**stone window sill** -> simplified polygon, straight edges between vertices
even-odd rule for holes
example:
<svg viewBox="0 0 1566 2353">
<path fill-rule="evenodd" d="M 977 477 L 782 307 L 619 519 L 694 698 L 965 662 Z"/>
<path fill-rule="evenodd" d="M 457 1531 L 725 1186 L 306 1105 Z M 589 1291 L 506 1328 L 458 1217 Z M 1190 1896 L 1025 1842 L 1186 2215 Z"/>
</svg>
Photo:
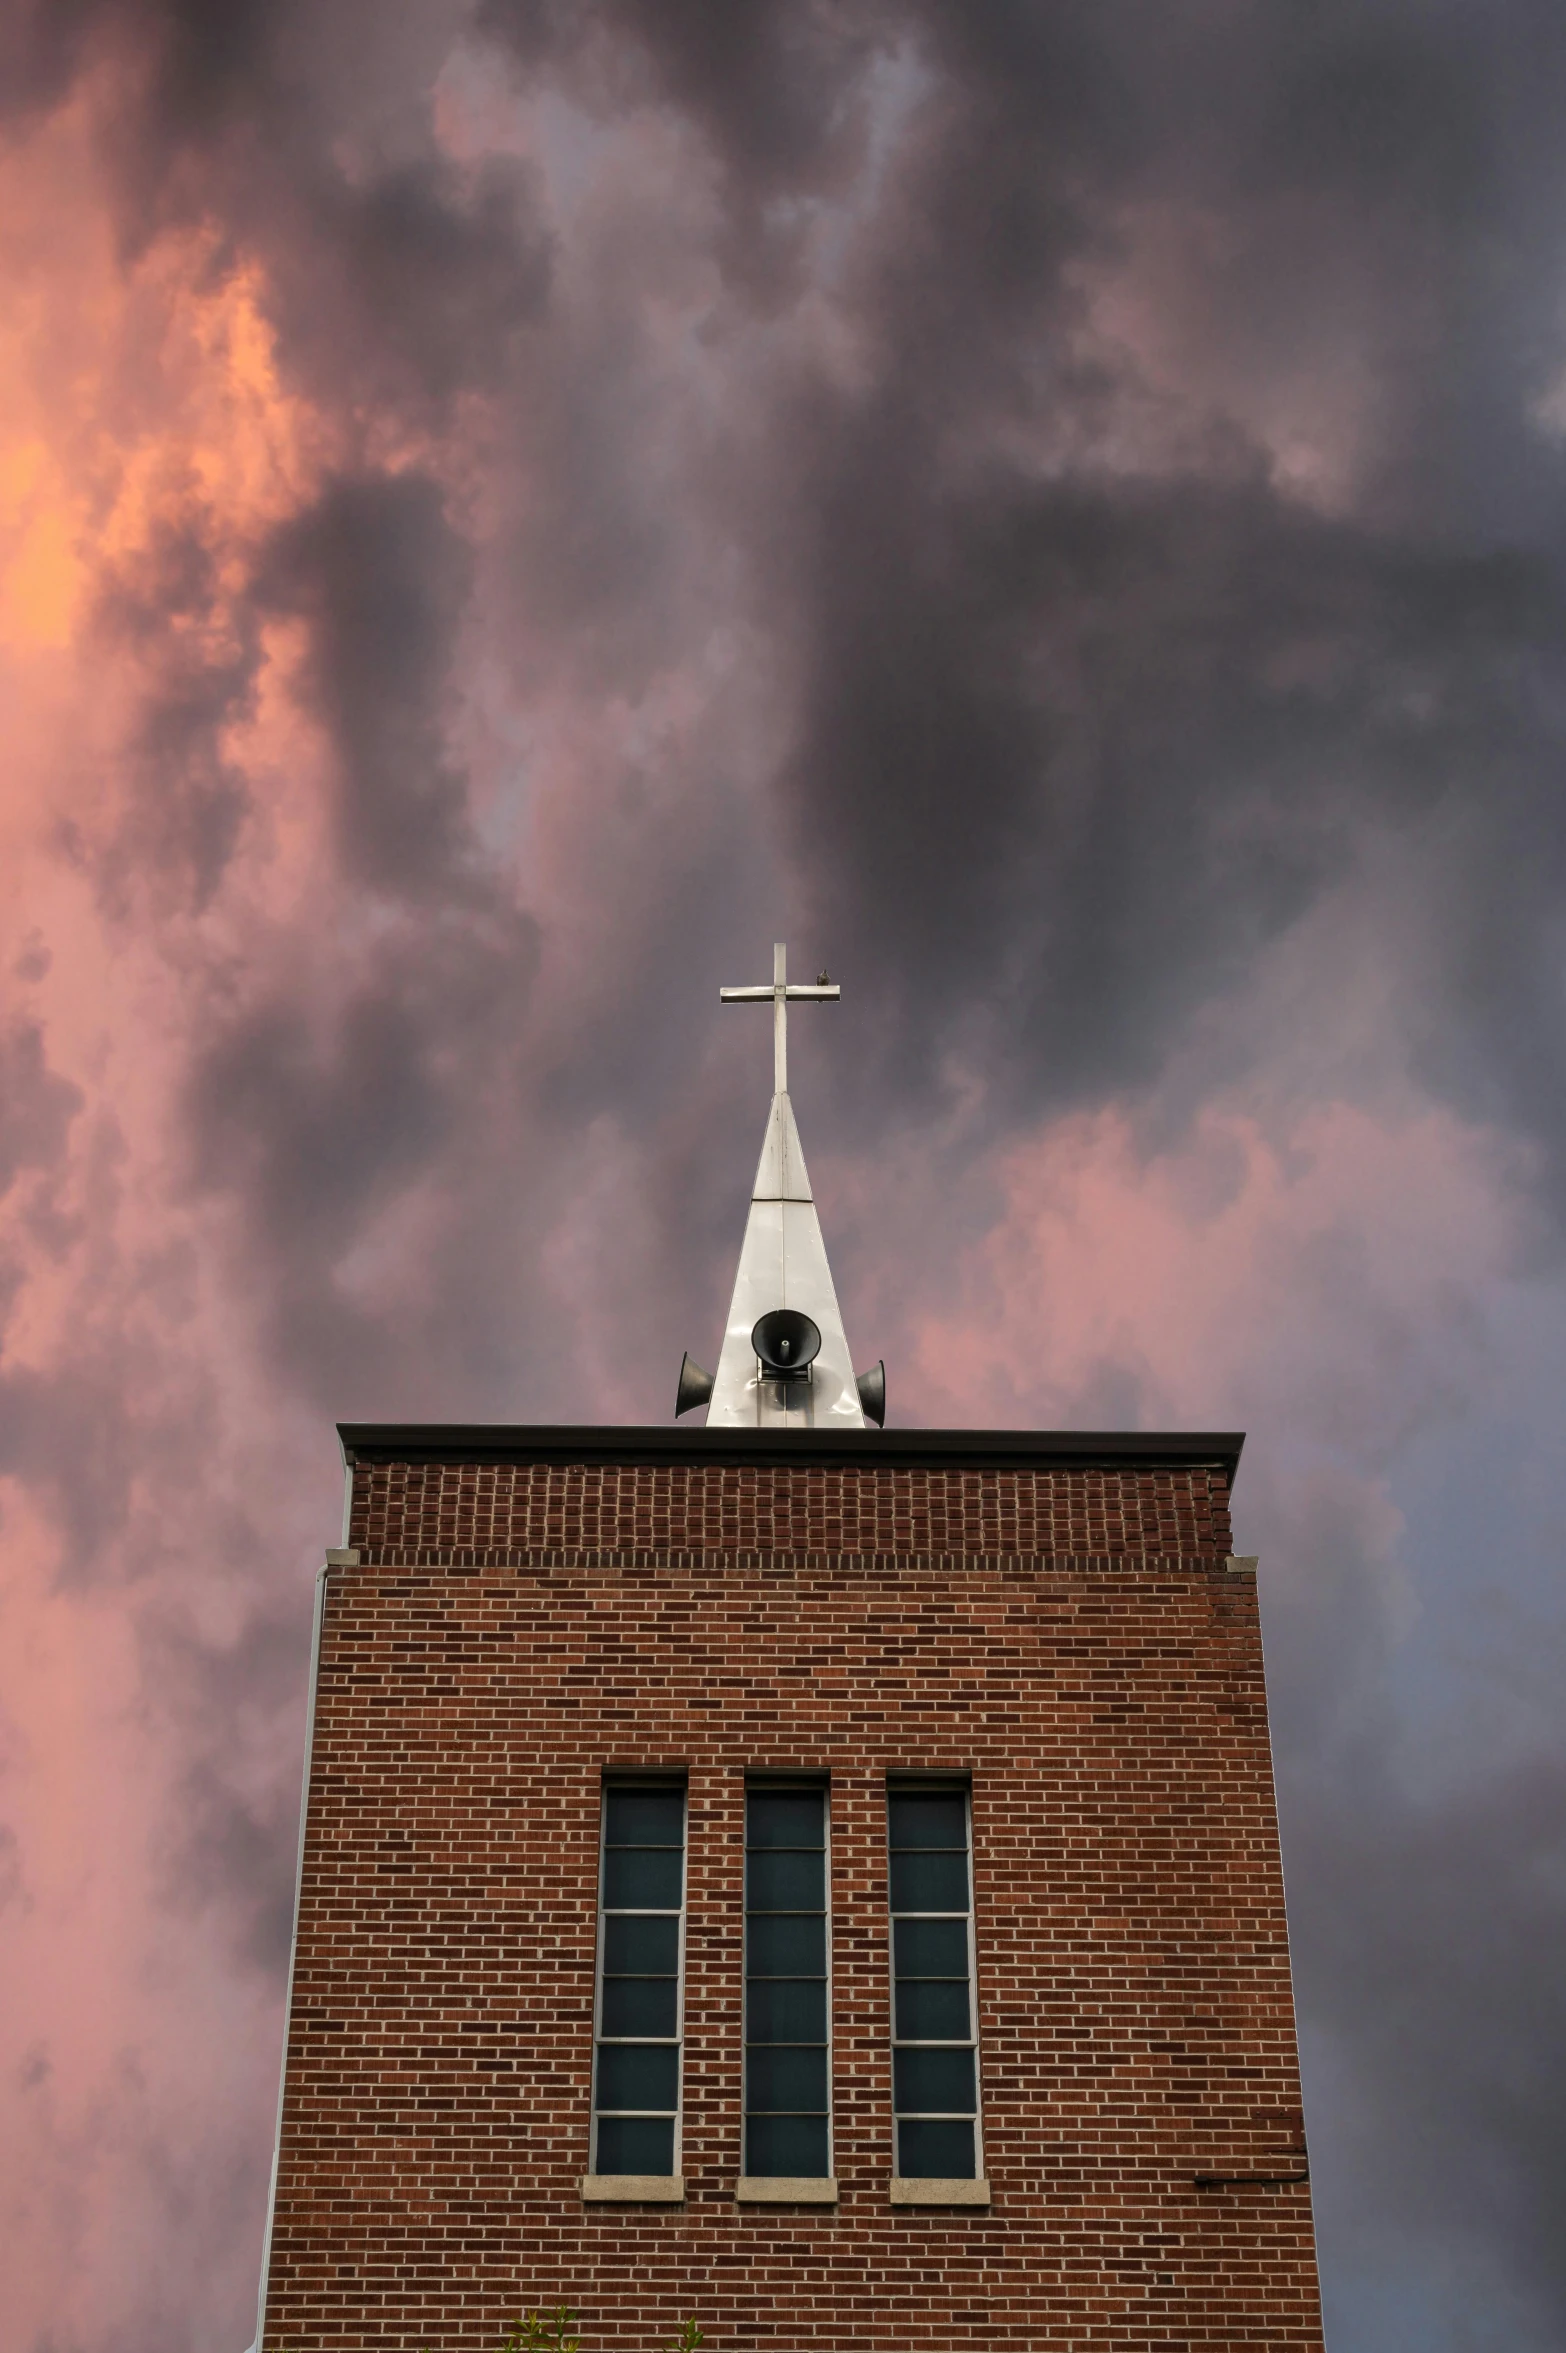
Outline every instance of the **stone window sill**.
<svg viewBox="0 0 1566 2353">
<path fill-rule="evenodd" d="M 784 2177 L 740 2176 L 735 2191 L 736 2202 L 763 2205 L 836 2205 L 838 2201 L 838 2186 L 835 2179 L 824 2177 Z"/>
<path fill-rule="evenodd" d="M 893 2206 L 947 2206 L 988 2207 L 991 2202 L 990 2184 L 986 2178 L 927 2178 L 893 2177 L 890 2201 Z"/>
<path fill-rule="evenodd" d="M 590 2174 L 580 2179 L 580 2193 L 584 2202 L 619 2203 L 684 2203 L 685 2185 L 683 2176 Z"/>
</svg>

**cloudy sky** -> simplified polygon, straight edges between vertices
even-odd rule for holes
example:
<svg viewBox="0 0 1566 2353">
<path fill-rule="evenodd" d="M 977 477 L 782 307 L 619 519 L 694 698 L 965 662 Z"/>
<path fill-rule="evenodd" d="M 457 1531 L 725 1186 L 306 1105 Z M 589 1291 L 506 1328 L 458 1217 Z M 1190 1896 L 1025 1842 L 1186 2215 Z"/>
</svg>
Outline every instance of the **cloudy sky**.
<svg viewBox="0 0 1566 2353">
<path fill-rule="evenodd" d="M 793 1088 L 857 1358 L 885 1356 L 897 1422 L 1247 1428 L 1237 1541 L 1259 1553 L 1331 2353 L 1558 2353 L 1566 2344 L 1566 1752 L 1559 1403 L 1566 1376 L 1566 143 L 1566 15 L 1555 0 L 148 0 L 5 0 L 0 10 L 0 1463 L 0 2255 L 17 2353 L 237 2353 L 250 2339 L 276 2084 L 313 1574 L 341 1510 L 335 1418 L 666 1420 L 681 1346 L 713 1362 L 770 1081 L 764 1021 L 717 1008 L 718 985 L 766 980 L 772 939 L 844 983 L 840 1008 L 795 1018 Z"/>
</svg>

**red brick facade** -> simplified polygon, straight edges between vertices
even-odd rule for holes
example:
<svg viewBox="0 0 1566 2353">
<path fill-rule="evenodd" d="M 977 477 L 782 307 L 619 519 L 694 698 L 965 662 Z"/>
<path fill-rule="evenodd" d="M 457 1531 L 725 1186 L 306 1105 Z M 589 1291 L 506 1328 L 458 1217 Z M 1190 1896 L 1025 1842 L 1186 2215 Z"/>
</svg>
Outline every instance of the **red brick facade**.
<svg viewBox="0 0 1566 2353">
<path fill-rule="evenodd" d="M 1224 1442 L 1088 1441 L 865 1438 L 714 1445 L 712 1434 L 603 1432 L 591 1448 L 520 1430 L 463 1448 L 454 1433 L 353 1434 L 352 1552 L 334 1557 L 325 1603 L 264 2353 L 355 2347 L 488 2353 L 525 2302 L 566 2300 L 582 2312 L 586 2347 L 652 2353 L 694 2311 L 715 2353 L 999 2347 L 1081 2353 L 1321 2346 L 1254 1578 L 1230 1565 Z M 683 2205 L 586 2206 L 600 1792 L 606 1769 L 680 1767 L 690 1779 Z M 831 1774 L 836 2209 L 738 2205 L 742 1803 L 747 1769 Z M 935 1768 L 971 1776 L 987 2210 L 892 2206 L 885 1788 L 888 1773 Z"/>
<path fill-rule="evenodd" d="M 1107 1556 L 1229 1553 L 1228 1482 L 1221 1466 L 967 1468 L 676 1461 L 655 1464 L 432 1460 L 365 1464 L 354 1486 L 349 1544 L 394 1549 L 401 1559 L 559 1548 L 689 1548 L 706 1552 Z"/>
</svg>

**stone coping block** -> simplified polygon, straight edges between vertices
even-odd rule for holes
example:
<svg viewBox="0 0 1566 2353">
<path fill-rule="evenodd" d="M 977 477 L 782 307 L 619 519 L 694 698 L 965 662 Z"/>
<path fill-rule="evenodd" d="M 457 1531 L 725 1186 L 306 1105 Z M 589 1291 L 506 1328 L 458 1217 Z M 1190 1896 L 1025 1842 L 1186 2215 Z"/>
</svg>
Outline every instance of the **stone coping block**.
<svg viewBox="0 0 1566 2353">
<path fill-rule="evenodd" d="M 735 2202 L 766 2205 L 789 2204 L 837 2205 L 838 2201 L 837 2180 L 827 2177 L 782 2177 L 740 2176 L 736 2184 Z"/>
<path fill-rule="evenodd" d="M 580 2194 L 585 2202 L 620 2203 L 683 2203 L 685 2198 L 685 2177 L 624 2174 L 588 2174 L 580 2179 Z"/>
<path fill-rule="evenodd" d="M 891 2183 L 890 2203 L 894 2206 L 957 2206 L 988 2207 L 991 2202 L 990 2184 L 986 2178 L 928 2178 L 894 2177 Z"/>
</svg>

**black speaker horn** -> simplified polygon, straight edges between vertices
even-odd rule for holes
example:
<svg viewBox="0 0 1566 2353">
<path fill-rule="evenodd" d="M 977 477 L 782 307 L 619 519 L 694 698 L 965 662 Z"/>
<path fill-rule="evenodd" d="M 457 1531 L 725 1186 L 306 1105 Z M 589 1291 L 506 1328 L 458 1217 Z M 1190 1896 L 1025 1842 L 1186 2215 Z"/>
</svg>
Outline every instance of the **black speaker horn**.
<svg viewBox="0 0 1566 2353">
<path fill-rule="evenodd" d="M 714 1386 L 714 1376 L 697 1365 L 686 1352 L 682 1357 L 677 1393 L 676 1419 L 694 1407 L 709 1402 Z"/>
<path fill-rule="evenodd" d="M 798 1310 L 781 1308 L 769 1312 L 756 1322 L 751 1335 L 753 1349 L 767 1374 L 781 1378 L 803 1377 L 820 1349 L 821 1333 L 813 1319 Z"/>
<path fill-rule="evenodd" d="M 886 1398 L 884 1360 L 879 1360 L 872 1369 L 857 1376 L 856 1387 L 862 1409 L 867 1419 L 884 1428 Z"/>
</svg>

